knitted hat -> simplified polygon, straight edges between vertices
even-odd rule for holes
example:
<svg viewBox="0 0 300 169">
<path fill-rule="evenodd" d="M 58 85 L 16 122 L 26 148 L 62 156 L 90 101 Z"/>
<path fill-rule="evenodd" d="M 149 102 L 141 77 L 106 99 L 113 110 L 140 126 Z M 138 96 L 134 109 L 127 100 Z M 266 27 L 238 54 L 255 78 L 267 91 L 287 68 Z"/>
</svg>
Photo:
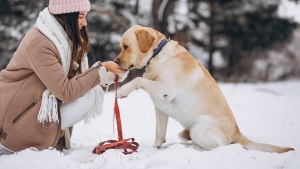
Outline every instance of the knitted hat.
<svg viewBox="0 0 300 169">
<path fill-rule="evenodd" d="M 90 4 L 89 0 L 49 0 L 49 4 L 48 9 L 49 7 L 49 12 L 52 14 L 58 14 L 69 13 L 83 11 L 90 11 Z"/>
</svg>

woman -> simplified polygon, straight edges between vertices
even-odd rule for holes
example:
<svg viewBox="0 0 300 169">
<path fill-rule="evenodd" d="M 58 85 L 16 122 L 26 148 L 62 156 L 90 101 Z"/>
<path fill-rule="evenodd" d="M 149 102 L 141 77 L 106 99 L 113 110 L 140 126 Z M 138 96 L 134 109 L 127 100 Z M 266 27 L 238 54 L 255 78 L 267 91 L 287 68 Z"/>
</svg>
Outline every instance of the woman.
<svg viewBox="0 0 300 169">
<path fill-rule="evenodd" d="M 22 40 L 13 57 L 5 69 L 1 71 L 0 76 L 0 154 L 7 154 L 25 149 L 31 147 L 38 149 L 43 149 L 57 146 L 58 139 L 62 136 L 61 131 L 65 131 L 64 140 L 68 148 L 70 135 L 69 128 L 82 119 L 89 120 L 89 118 L 102 112 L 103 92 L 101 86 L 106 86 L 112 84 L 115 78 L 115 74 L 121 76 L 121 81 L 126 77 L 126 73 L 115 63 L 111 61 L 105 62 L 97 62 L 89 69 L 86 54 L 89 50 L 89 43 L 86 26 L 87 26 L 86 17 L 87 13 L 90 9 L 90 2 L 87 0 L 50 0 L 48 8 L 45 8 L 40 14 L 36 22 L 35 27 L 28 32 Z"/>
</svg>

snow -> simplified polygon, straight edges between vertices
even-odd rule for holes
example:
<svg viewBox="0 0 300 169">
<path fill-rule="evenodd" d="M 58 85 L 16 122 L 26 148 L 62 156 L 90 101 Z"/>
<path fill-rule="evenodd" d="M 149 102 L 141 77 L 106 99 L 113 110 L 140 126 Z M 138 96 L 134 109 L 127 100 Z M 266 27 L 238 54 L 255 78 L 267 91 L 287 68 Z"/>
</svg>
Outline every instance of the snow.
<svg viewBox="0 0 300 169">
<path fill-rule="evenodd" d="M 293 20 L 298 23 L 300 23 L 300 3 L 296 3 L 288 0 L 281 0 L 281 4 L 278 9 L 278 15 L 283 17 L 292 19 Z"/>
<path fill-rule="evenodd" d="M 250 139 L 259 142 L 294 147 L 295 151 L 282 154 L 261 152 L 252 150 L 246 150 L 238 144 L 234 144 L 217 148 L 210 151 L 206 151 L 197 146 L 189 142 L 185 143 L 180 140 L 177 135 L 182 129 L 178 122 L 170 119 L 167 131 L 167 140 L 162 149 L 156 149 L 152 147 L 155 137 L 155 117 L 154 108 L 148 94 L 141 90 L 135 91 L 126 98 L 119 100 L 123 129 L 124 138 L 134 137 L 140 145 L 138 152 L 130 155 L 124 155 L 118 150 L 109 150 L 101 155 L 93 155 L 90 151 L 101 141 L 117 138 L 117 133 L 113 128 L 113 109 L 114 93 L 110 92 L 105 95 L 104 107 L 104 111 L 102 115 L 87 125 L 81 122 L 74 126 L 74 134 L 72 137 L 72 149 L 62 153 L 55 150 L 45 150 L 37 152 L 29 149 L 10 155 L 5 155 L 0 157 L 0 169 L 22 169 L 26 168 L 35 169 L 98 169 L 102 168 L 109 169 L 171 169 L 183 168 L 194 169 L 233 169 L 237 168 L 250 169 L 272 169 L 277 168 L 298 169 L 300 166 L 300 105 L 300 81 L 284 81 L 286 82 L 246 84 L 220 83 L 220 87 L 233 111 L 241 131 Z"/>
<path fill-rule="evenodd" d="M 144 13 L 150 12 L 152 9 L 151 10 L 152 6 L 152 2 L 153 4 L 152 0 L 140 0 L 139 5 L 139 10 L 143 12 Z"/>
</svg>

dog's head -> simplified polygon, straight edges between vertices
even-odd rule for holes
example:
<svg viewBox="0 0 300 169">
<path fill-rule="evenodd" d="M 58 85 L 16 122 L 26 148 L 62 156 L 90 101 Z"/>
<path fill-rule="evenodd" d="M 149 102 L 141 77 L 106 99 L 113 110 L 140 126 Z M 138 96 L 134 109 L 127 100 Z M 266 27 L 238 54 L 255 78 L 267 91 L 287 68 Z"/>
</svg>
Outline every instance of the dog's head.
<svg viewBox="0 0 300 169">
<path fill-rule="evenodd" d="M 157 47 L 160 41 L 165 38 L 165 36 L 159 32 L 153 29 L 148 27 L 144 27 L 137 25 L 135 25 L 128 29 L 122 36 L 122 38 L 120 44 L 121 51 L 119 55 L 115 60 L 120 66 L 122 68 L 126 70 L 137 68 L 139 69 L 144 67 L 153 54 L 153 50 Z"/>
</svg>

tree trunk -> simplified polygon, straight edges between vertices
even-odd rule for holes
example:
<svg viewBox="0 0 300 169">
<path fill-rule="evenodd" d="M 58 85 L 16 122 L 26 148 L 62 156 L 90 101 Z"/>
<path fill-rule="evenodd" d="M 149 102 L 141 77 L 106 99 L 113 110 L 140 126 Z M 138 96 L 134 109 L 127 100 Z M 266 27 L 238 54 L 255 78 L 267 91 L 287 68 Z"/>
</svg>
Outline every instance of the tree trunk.
<svg viewBox="0 0 300 169">
<path fill-rule="evenodd" d="M 227 67 L 227 79 L 229 79 L 232 74 L 232 72 L 234 65 L 235 57 L 234 46 L 235 46 L 233 41 L 232 43 L 232 39 L 230 43 L 229 50 L 231 52 L 229 52 Z"/>
<path fill-rule="evenodd" d="M 152 14 L 153 24 L 154 28 L 158 30 L 167 36 L 169 35 L 168 28 L 168 16 L 172 14 L 174 10 L 174 6 L 175 2 L 174 0 L 153 0 L 152 3 Z"/>
<path fill-rule="evenodd" d="M 136 0 L 136 2 L 134 10 L 134 14 L 137 15 L 139 12 L 138 8 L 139 10 L 139 0 Z"/>
<path fill-rule="evenodd" d="M 10 5 L 9 0 L 0 0 L 0 17 L 2 15 L 9 14 L 11 12 L 11 8 Z"/>
<path fill-rule="evenodd" d="M 152 3 L 152 17 L 153 27 L 158 30 L 160 30 L 160 26 L 158 18 L 158 13 L 159 7 L 162 1 L 163 0 L 153 0 Z"/>
<path fill-rule="evenodd" d="M 214 20 L 215 14 L 214 10 L 215 6 L 214 2 L 211 2 L 210 0 L 210 10 L 209 25 L 210 29 L 209 34 L 209 54 L 208 65 L 208 69 L 212 76 L 213 76 L 214 71 L 213 60 L 213 54 L 215 49 L 214 36 Z"/>
</svg>

